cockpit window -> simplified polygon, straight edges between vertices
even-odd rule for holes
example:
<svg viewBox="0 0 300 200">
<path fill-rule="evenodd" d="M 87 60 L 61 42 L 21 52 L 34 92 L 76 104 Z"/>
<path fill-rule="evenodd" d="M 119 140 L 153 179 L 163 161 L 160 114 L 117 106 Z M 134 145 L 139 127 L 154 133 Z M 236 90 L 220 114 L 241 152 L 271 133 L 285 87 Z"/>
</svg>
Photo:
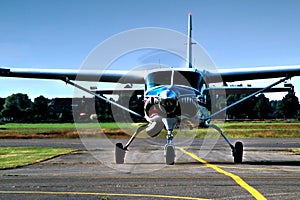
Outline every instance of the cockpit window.
<svg viewBox="0 0 300 200">
<path fill-rule="evenodd" d="M 174 76 L 172 81 L 172 72 L 173 71 L 170 70 L 166 71 L 159 71 L 148 74 L 146 78 L 146 90 L 153 87 L 163 85 L 171 85 L 173 80 L 173 85 L 180 85 L 189 86 L 199 90 L 200 86 L 203 84 L 203 80 L 201 74 L 196 72 L 190 71 L 174 71 Z"/>
<path fill-rule="evenodd" d="M 148 75 L 147 78 L 146 82 L 147 84 L 147 88 L 150 88 L 161 85 L 170 85 L 171 83 L 171 76 L 172 72 L 170 71 L 162 71 L 158 72 L 155 72 Z"/>
</svg>

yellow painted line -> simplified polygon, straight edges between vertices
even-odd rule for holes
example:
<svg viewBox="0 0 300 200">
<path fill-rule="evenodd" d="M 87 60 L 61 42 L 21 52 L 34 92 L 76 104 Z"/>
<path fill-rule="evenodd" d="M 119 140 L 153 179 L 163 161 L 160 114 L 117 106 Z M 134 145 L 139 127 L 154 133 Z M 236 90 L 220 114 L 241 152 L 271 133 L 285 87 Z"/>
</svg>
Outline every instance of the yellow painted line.
<svg viewBox="0 0 300 200">
<path fill-rule="evenodd" d="M 260 192 L 245 182 L 243 179 L 236 175 L 232 173 L 226 171 L 215 165 L 211 164 L 204 160 L 200 158 L 194 154 L 187 151 L 182 148 L 179 148 L 182 152 L 188 155 L 198 161 L 204 164 L 208 167 L 213 169 L 218 172 L 227 176 L 231 178 L 238 184 L 247 191 L 255 198 L 261 200 L 266 199 Z"/>
<path fill-rule="evenodd" d="M 107 196 L 114 196 L 133 197 L 151 197 L 158 198 L 173 199 L 177 199 L 196 200 L 206 200 L 208 199 L 202 198 L 196 198 L 190 197 L 176 196 L 166 195 L 146 194 L 126 194 L 111 193 L 91 192 L 64 192 L 44 191 L 0 191 L 0 194 L 29 194 L 48 195 L 88 195 Z"/>
</svg>

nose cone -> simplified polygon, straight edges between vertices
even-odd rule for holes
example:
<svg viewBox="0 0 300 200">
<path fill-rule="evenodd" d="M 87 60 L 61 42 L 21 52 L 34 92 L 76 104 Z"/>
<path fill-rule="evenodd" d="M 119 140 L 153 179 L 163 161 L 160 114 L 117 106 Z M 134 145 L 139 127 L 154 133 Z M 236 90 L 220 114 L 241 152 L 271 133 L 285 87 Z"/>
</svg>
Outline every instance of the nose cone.
<svg viewBox="0 0 300 200">
<path fill-rule="evenodd" d="M 159 96 L 160 96 L 160 101 L 159 103 L 160 109 L 168 114 L 170 114 L 174 113 L 178 105 L 178 101 L 177 96 L 175 92 L 169 89 L 162 91 Z"/>
<path fill-rule="evenodd" d="M 177 96 L 175 92 L 173 90 L 167 89 L 165 90 L 164 90 L 159 94 L 161 95 L 159 95 L 161 99 L 172 99 L 177 100 Z"/>
</svg>

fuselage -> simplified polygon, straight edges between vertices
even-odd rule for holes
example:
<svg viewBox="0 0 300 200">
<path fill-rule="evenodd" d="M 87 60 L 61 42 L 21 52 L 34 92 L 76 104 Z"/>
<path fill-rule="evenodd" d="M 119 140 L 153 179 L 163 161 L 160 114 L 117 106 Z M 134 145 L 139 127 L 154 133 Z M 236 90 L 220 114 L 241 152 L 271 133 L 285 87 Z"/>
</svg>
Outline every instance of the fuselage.
<svg viewBox="0 0 300 200">
<path fill-rule="evenodd" d="M 205 98 L 202 92 L 203 88 L 205 88 L 205 84 L 200 71 L 193 68 L 176 69 L 170 68 L 172 69 L 165 69 L 156 71 L 148 74 L 146 80 L 144 99 L 145 104 L 144 106 L 145 116 L 148 122 L 161 121 L 162 118 L 178 118 L 178 121 L 182 123 L 187 123 L 193 126 L 197 125 L 203 115 L 201 111 L 201 107 L 205 106 Z"/>
</svg>

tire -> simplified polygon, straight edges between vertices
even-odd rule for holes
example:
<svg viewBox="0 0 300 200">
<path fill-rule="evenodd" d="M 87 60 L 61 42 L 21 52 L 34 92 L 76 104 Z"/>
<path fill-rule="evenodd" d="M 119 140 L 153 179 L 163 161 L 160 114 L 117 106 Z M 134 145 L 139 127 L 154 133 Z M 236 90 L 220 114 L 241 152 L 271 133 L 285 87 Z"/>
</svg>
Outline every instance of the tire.
<svg viewBox="0 0 300 200">
<path fill-rule="evenodd" d="M 236 142 L 234 152 L 234 163 L 238 164 L 241 163 L 242 163 L 243 155 L 243 143 L 241 142 Z"/>
<path fill-rule="evenodd" d="M 175 161 L 174 163 L 175 159 L 175 150 L 173 146 L 169 145 L 167 146 L 166 147 L 166 164 L 169 165 L 174 165 Z"/>
<path fill-rule="evenodd" d="M 122 143 L 117 143 L 115 147 L 115 158 L 116 164 L 124 164 L 125 153 L 125 149 L 124 151 Z"/>
</svg>

